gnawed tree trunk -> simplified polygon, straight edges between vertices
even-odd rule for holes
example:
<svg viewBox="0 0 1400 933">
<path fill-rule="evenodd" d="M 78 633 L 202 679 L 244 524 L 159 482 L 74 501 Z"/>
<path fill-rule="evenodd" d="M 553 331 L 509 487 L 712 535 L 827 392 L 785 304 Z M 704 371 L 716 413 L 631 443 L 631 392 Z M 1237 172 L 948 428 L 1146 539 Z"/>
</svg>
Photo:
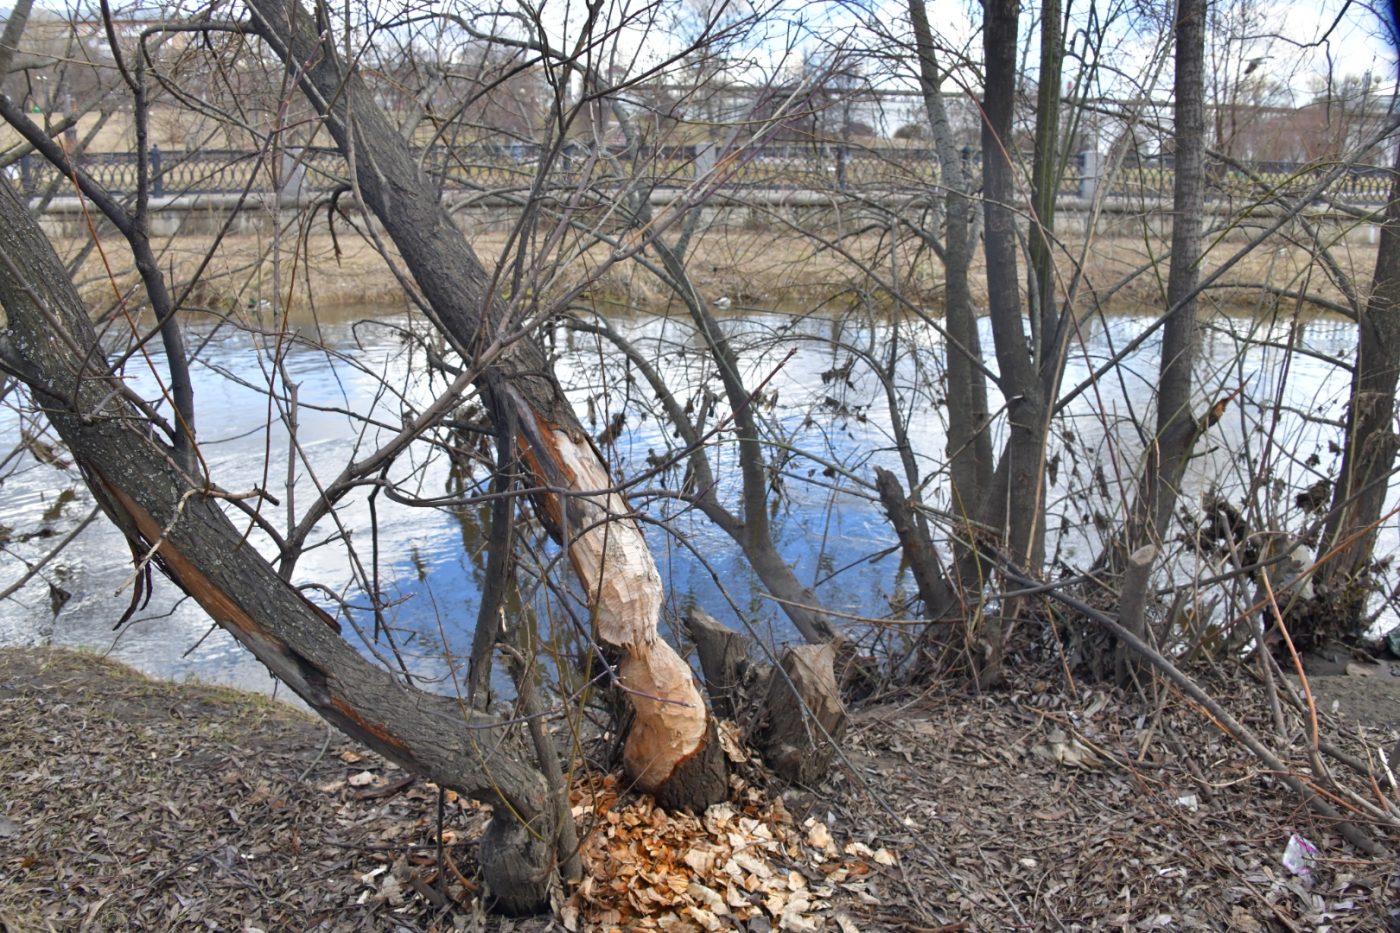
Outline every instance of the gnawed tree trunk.
<svg viewBox="0 0 1400 933">
<path fill-rule="evenodd" d="M 707 692 L 717 715 L 736 720 L 745 702 L 745 694 L 755 678 L 754 669 L 748 655 L 750 639 L 720 623 L 707 613 L 700 610 L 694 610 L 685 617 L 687 631 L 696 647 Z"/>
<path fill-rule="evenodd" d="M 1319 557 L 1324 562 L 1320 577 L 1343 612 L 1344 623 L 1359 635 L 1365 619 L 1366 590 L 1360 579 L 1370 563 L 1400 443 L 1395 429 L 1397 380 L 1400 376 L 1400 146 L 1397 145 L 1388 205 L 1381 228 L 1372 291 L 1358 318 L 1358 351 L 1348 411 L 1345 452 Z"/>
<path fill-rule="evenodd" d="M 416 690 L 367 660 L 341 638 L 330 619 L 277 574 L 220 509 L 217 489 L 197 484 L 177 466 L 175 451 L 154 437 L 148 417 L 133 403 L 120 379 L 108 372 L 93 328 L 65 270 L 8 181 L 0 180 L 0 301 L 8 318 L 0 353 L 4 368 L 23 380 L 69 448 L 102 509 L 125 534 L 142 563 L 135 584 L 143 588 L 151 561 L 323 718 L 405 769 L 497 807 L 482 853 L 483 867 L 502 908 L 514 914 L 546 906 L 552 866 L 550 813 L 545 780 L 526 761 L 518 739 L 497 720 L 467 711 L 457 700 Z M 508 851 L 491 843 L 515 839 L 523 844 Z"/>
<path fill-rule="evenodd" d="M 1128 556 L 1126 569 L 1119 599 L 1118 623 L 1140 640 L 1147 641 L 1147 629 L 1145 616 L 1147 589 L 1151 571 L 1157 552 L 1156 546 L 1148 544 L 1138 549 Z M 1144 671 L 1125 643 L 1119 642 L 1115 662 L 1116 678 L 1120 686 L 1127 686 Z"/>
<path fill-rule="evenodd" d="M 813 785 L 825 775 L 846 727 L 846 710 L 842 699 L 836 669 L 841 645 L 837 643 L 791 646 L 784 651 L 777 667 L 755 664 L 750 658 L 751 639 L 728 628 L 698 608 L 685 617 L 686 628 L 696 646 L 712 701 L 745 727 L 748 740 L 759 749 L 768 765 L 783 779 Z"/>
<path fill-rule="evenodd" d="M 614 484 L 561 390 L 541 348 L 531 337 L 517 333 L 494 283 L 440 201 L 435 187 L 422 173 L 410 150 L 381 112 L 355 70 L 342 63 L 330 36 L 297 2 L 251 0 L 256 30 L 286 64 L 354 169 L 357 195 L 386 229 L 423 294 L 437 324 L 468 364 L 482 367 L 478 382 L 488 406 L 498 414 L 510 405 L 519 431 L 521 457 L 547 492 L 537 496 L 590 602 L 599 639 L 623 651 L 618 677 L 635 710 L 634 724 L 623 751 L 628 776 L 665 806 L 704 807 L 725 797 L 728 781 L 707 710 L 687 666 L 656 631 L 664 596 L 660 578 L 640 530 L 620 496 L 608 491 Z"/>
</svg>

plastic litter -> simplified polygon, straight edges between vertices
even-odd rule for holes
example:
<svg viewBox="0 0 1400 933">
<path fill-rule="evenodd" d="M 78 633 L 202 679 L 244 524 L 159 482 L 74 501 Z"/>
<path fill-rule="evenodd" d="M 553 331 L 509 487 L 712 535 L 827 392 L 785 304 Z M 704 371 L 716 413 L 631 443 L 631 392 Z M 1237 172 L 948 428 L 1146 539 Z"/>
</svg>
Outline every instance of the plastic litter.
<svg viewBox="0 0 1400 933">
<path fill-rule="evenodd" d="M 1308 840 L 1297 834 L 1292 834 L 1288 842 L 1282 857 L 1282 864 L 1296 876 L 1310 883 L 1314 877 L 1314 862 L 1318 854 L 1316 846 Z"/>
</svg>

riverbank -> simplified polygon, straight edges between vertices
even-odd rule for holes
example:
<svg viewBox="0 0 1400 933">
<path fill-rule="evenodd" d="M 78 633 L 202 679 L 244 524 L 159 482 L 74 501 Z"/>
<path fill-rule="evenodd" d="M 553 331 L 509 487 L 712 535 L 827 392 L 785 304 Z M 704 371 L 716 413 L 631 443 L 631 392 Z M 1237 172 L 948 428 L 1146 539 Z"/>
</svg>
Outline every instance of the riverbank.
<svg viewBox="0 0 1400 933">
<path fill-rule="evenodd" d="M 856 308 L 889 309 L 906 303 L 940 314 L 943 300 L 942 267 L 932 253 L 909 241 L 898 246 L 892 261 L 883 232 L 823 231 L 822 239 L 776 228 L 714 227 L 694 239 L 687 266 L 698 290 L 711 300 L 727 297 L 735 308 L 847 311 Z M 371 242 L 341 222 L 333 229 L 322 223 L 306 229 L 292 228 L 282 235 L 238 233 L 217 242 L 205 234 L 174 237 L 161 244 L 161 267 L 183 283 L 199 272 L 201 283 L 189 296 L 187 307 L 239 314 L 273 305 L 290 308 L 298 324 L 318 315 L 400 311 L 407 307 L 403 286 Z M 1149 238 L 1099 236 L 1087 246 L 1069 234 L 1055 251 L 1061 295 L 1073 288 L 1077 307 L 1139 311 L 1164 305 L 1166 246 Z M 1287 312 L 1295 310 L 1294 293 L 1306 293 L 1326 302 L 1345 304 L 1344 292 L 1301 247 L 1281 242 L 1235 260 L 1242 243 L 1222 238 L 1214 243 L 1202 263 L 1203 277 L 1230 262 L 1230 268 L 1207 293 L 1207 303 L 1235 313 L 1261 313 L 1280 301 Z M 633 260 L 610 261 L 610 247 L 597 246 L 563 256 L 527 257 L 530 287 L 548 296 L 578 291 L 584 299 L 654 308 L 675 299 L 657 278 Z M 80 288 L 93 307 L 108 307 L 117 291 L 128 292 L 137 282 L 121 239 L 108 232 L 102 241 L 105 258 L 92 250 L 81 267 Z M 1364 294 L 1374 273 L 1375 246 L 1344 241 L 1330 245 L 1330 259 Z M 469 238 L 488 270 L 512 262 L 511 240 L 504 231 L 469 232 Z M 985 267 L 979 250 L 971 271 L 973 296 L 985 294 Z M 65 257 L 76 257 L 86 241 L 72 238 L 54 244 Z M 1325 310 L 1323 305 L 1300 303 L 1299 311 Z"/>
<path fill-rule="evenodd" d="M 842 766 L 813 791 L 763 787 L 761 773 L 741 767 L 747 782 L 730 814 L 730 832 L 753 833 L 752 854 L 781 869 L 784 908 L 731 884 L 737 901 L 714 929 L 774 929 L 802 893 L 807 910 L 783 929 L 872 930 L 1111 928 L 1380 930 L 1399 922 L 1400 876 L 1392 857 L 1362 857 L 1193 710 L 1167 697 L 1153 716 L 1114 692 L 1091 688 L 1069 697 L 1045 679 L 1024 688 L 983 698 L 944 691 L 895 696 L 854 711 Z M 0 800 L 0 930 L 103 929 L 492 930 L 706 928 L 690 905 L 700 867 L 681 855 L 718 842 L 697 842 L 702 821 L 665 817 L 600 774 L 577 800 L 593 882 L 562 897 L 560 919 L 501 920 L 483 913 L 472 855 L 486 816 L 474 803 L 448 797 L 439 879 L 437 793 L 292 708 L 224 688 L 157 682 L 91 655 L 52 649 L 0 649 Z M 1396 735 L 1365 720 L 1337 719 L 1321 704 L 1325 732 L 1354 756 L 1391 744 Z M 1279 859 L 1294 832 L 1319 847 L 1311 886 L 1285 869 Z M 1247 685 L 1216 691 L 1231 710 L 1262 729 L 1269 713 Z M 638 875 L 639 852 L 672 864 L 682 883 Z"/>
</svg>

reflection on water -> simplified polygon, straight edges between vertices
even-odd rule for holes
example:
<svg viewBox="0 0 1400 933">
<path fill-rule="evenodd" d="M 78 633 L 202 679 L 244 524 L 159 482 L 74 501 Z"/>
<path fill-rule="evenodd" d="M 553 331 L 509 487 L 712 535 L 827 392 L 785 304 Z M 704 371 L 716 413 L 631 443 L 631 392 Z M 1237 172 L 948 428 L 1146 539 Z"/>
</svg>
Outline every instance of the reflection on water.
<svg viewBox="0 0 1400 933">
<path fill-rule="evenodd" d="M 829 608 L 863 618 L 899 613 L 912 588 L 891 551 L 893 536 L 866 487 L 877 464 L 902 474 L 888 402 L 891 393 L 903 409 L 927 504 L 948 511 L 941 337 L 926 323 L 772 313 L 727 320 L 774 443 L 771 476 L 775 535 L 783 553 Z M 292 341 L 222 328 L 194 329 L 190 345 L 202 347 L 194 373 L 202 451 L 218 484 L 229 490 L 266 489 L 261 515 L 286 536 L 315 496 L 351 461 L 365 458 L 442 390 L 406 317 L 327 322 Z M 446 690 L 463 676 L 482 578 L 485 505 L 415 509 L 401 498 L 435 499 L 473 488 L 486 471 L 471 468 L 470 432 L 455 435 L 456 458 L 424 442 L 410 446 L 382 478 L 394 487 L 362 486 L 311 532 L 293 578 L 315 601 L 350 622 L 364 649 Z M 1222 319 L 1204 337 L 1200 403 L 1243 389 L 1192 465 L 1188 503 L 1209 487 L 1239 501 L 1248 489 L 1276 527 L 1298 530 L 1294 494 L 1338 469 L 1335 448 L 1349 377 L 1331 362 L 1350 358 L 1356 337 L 1347 322 Z M 551 335 L 561 379 L 598 433 L 623 415 L 604 450 L 620 478 L 644 477 L 632 488 L 676 612 L 694 603 L 775 643 L 792 637 L 785 619 L 755 583 L 735 545 L 675 496 L 688 480 L 673 432 L 654 409 L 643 379 L 597 338 L 560 330 Z M 128 548 L 105 520 L 98 520 L 40 576 L 71 596 L 55 618 L 50 586 L 34 581 L 0 606 L 0 644 L 55 644 L 95 648 L 159 676 L 192 677 L 270 690 L 266 671 L 167 582 L 119 634 L 111 629 L 131 598 Z M 1134 425 L 1148 422 L 1157 359 L 1152 338 L 1100 379 L 1089 377 L 1154 322 L 1145 314 L 1084 322 L 1063 383 L 1084 388 L 1059 416 L 1049 457 L 1049 553 L 1061 567 L 1086 565 L 1120 517 L 1145 438 Z M 719 384 L 692 328 L 677 317 L 620 314 L 611 322 L 656 364 L 680 404 L 706 418 L 721 501 L 733 503 L 739 475 Z M 10 554 L 0 585 L 8 586 L 58 538 L 21 537 L 38 529 L 65 535 L 92 509 L 87 493 L 61 501 L 79 477 L 26 454 L 5 464 L 0 506 Z M 37 430 L 32 421 L 7 408 L 0 416 L 0 438 L 6 450 Z M 149 397 L 155 382 L 132 363 L 128 381 Z M 870 364 L 893 367 L 889 390 L 872 374 Z M 250 539 L 272 554 L 269 536 L 254 531 Z M 377 588 L 382 600 L 376 615 L 366 594 Z"/>
</svg>

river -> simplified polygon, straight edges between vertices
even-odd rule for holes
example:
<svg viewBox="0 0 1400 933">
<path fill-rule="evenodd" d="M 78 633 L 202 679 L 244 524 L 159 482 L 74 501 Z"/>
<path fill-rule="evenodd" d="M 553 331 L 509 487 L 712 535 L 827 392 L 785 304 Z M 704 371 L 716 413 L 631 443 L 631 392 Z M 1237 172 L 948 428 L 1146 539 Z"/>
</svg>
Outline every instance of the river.
<svg viewBox="0 0 1400 933">
<path fill-rule="evenodd" d="M 894 389 L 907 413 L 930 504 L 946 509 L 941 337 L 929 323 L 905 321 L 897 330 L 887 316 L 747 312 L 725 318 L 732 339 L 743 348 L 747 385 L 762 387 L 764 415 L 787 456 L 775 473 L 774 522 L 780 548 L 830 609 L 856 617 L 889 617 L 912 591 L 883 514 L 865 487 L 876 464 L 898 470 L 884 390 L 858 356 L 897 357 Z M 322 484 L 386 439 L 445 385 L 427 374 L 419 326 L 402 315 L 299 323 L 295 341 L 219 325 L 190 327 L 202 454 L 219 486 L 234 492 L 265 488 L 279 501 L 262 503 L 263 515 L 284 531 Z M 1187 502 L 1211 488 L 1237 503 L 1254 476 L 1268 477 L 1254 499 L 1259 517 L 1294 532 L 1308 520 L 1292 500 L 1316 480 L 1334 474 L 1349 375 L 1335 365 L 1354 354 L 1355 328 L 1343 319 L 1214 319 L 1203 340 L 1201 405 L 1241 389 L 1193 463 Z M 354 622 L 362 649 L 388 657 L 393 649 L 368 608 L 362 579 L 377 576 L 388 606 L 380 620 L 410 672 L 449 690 L 465 663 L 484 565 L 481 530 L 485 507 L 416 508 L 362 492 L 348 498 L 335 517 L 354 543 L 353 554 L 331 520 L 320 523 L 293 576 L 318 603 Z M 200 679 L 270 692 L 275 687 L 259 664 L 159 575 L 153 599 L 117 632 L 112 628 L 130 600 L 132 571 L 127 546 L 100 515 L 33 581 L 0 605 L 0 644 L 55 644 L 95 649 L 159 677 Z M 677 442 L 649 406 L 645 382 L 592 335 L 554 333 L 560 379 L 600 433 L 619 410 L 627 419 L 606 451 L 620 477 L 648 474 L 634 489 L 675 612 L 693 603 L 776 644 L 794 637 L 785 619 L 752 578 L 732 541 L 669 495 L 685 481 L 683 463 L 648 473 Z M 1101 527 L 1117 521 L 1143 444 L 1131 421 L 1149 413 L 1157 343 L 1149 338 L 1113 372 L 1097 380 L 1063 411 L 1055 430 L 1048 541 L 1058 567 L 1082 567 L 1102 544 Z M 59 469 L 27 453 L 8 459 L 0 476 L 0 518 L 9 538 L 0 589 L 8 586 L 88 515 L 93 505 L 74 469 Z M 662 313 L 609 313 L 610 322 L 654 360 L 679 400 L 702 409 L 719 386 L 690 326 Z M 1074 386 L 1155 321 L 1145 312 L 1086 321 L 1076 339 L 1063 385 Z M 389 474 L 399 487 L 423 498 L 447 495 L 452 474 L 446 456 L 418 443 Z M 720 495 L 732 503 L 737 474 L 721 403 L 710 418 Z M 0 416 L 0 447 L 7 451 L 38 428 L 12 391 Z M 128 382 L 150 394 L 164 362 L 155 354 L 127 365 Z M 1179 579 L 1207 573 L 1210 567 L 1192 559 L 1173 568 Z M 861 629 L 892 647 L 903 628 Z M 283 414 L 295 395 L 295 450 Z M 1385 548 L 1395 547 L 1396 521 L 1384 528 Z M 542 612 L 559 607 L 536 593 Z M 54 613 L 58 590 L 72 594 Z M 269 403 L 268 384 L 275 385 L 281 401 Z"/>
</svg>

